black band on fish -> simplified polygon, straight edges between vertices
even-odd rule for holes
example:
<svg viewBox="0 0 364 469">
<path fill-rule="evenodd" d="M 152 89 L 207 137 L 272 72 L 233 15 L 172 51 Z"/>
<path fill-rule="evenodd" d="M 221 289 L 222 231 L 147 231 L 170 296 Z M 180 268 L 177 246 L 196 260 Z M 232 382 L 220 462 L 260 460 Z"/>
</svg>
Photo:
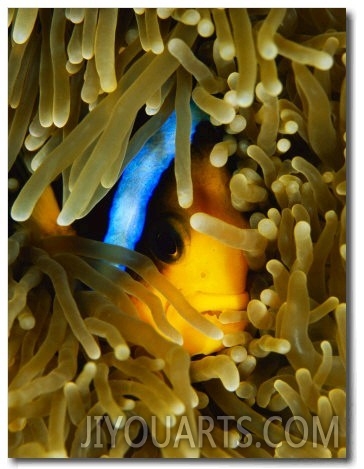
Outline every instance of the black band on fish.
<svg viewBox="0 0 364 469">
<path fill-rule="evenodd" d="M 148 204 L 160 180 L 163 173 L 169 166 L 174 158 L 175 154 L 176 116 L 174 111 L 162 126 L 146 143 L 139 152 L 127 166 L 120 180 L 110 208 L 108 229 L 104 238 L 104 242 L 125 247 L 133 250 L 138 242 L 143 232 Z M 202 120 L 206 119 L 206 115 L 191 103 L 192 122 L 191 137 L 193 137 L 196 127 Z"/>
</svg>

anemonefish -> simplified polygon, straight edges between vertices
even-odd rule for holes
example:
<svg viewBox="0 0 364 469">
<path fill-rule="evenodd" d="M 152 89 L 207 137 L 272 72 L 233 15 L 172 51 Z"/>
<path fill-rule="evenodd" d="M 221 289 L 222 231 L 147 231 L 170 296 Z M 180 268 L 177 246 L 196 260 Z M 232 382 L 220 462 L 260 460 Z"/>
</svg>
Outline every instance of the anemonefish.
<svg viewBox="0 0 364 469">
<path fill-rule="evenodd" d="M 176 122 L 173 113 L 160 130 L 146 144 L 127 167 L 116 191 L 110 212 L 109 225 L 104 241 L 137 250 L 149 256 L 162 274 L 166 276 L 175 287 L 180 290 L 191 305 L 225 334 L 243 330 L 246 326 L 245 320 L 223 325 L 219 320 L 220 312 L 227 310 L 244 310 L 248 301 L 246 283 L 248 268 L 243 252 L 227 246 L 220 242 L 194 230 L 188 221 L 195 212 L 204 212 L 240 228 L 249 228 L 246 220 L 231 205 L 229 189 L 229 175 L 226 169 L 213 167 L 209 160 L 209 146 L 204 142 L 191 145 L 191 171 L 193 183 L 193 204 L 188 208 L 182 208 L 178 203 L 175 180 L 173 175 L 174 141 Z M 223 348 L 222 340 L 211 339 L 188 323 L 160 293 L 152 290 L 161 299 L 167 320 L 182 335 L 184 348 L 192 355 L 210 354 Z M 148 306 L 133 298 L 141 319 L 157 328 Z M 193 136 L 198 124 L 206 118 L 194 109 L 192 131 Z"/>
</svg>

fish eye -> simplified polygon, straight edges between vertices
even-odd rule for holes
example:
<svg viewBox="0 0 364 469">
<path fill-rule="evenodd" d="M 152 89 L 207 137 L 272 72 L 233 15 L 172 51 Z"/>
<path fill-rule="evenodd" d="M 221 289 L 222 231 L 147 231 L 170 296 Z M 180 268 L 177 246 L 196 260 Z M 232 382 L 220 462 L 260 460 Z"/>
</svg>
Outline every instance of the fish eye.
<svg viewBox="0 0 364 469">
<path fill-rule="evenodd" d="M 167 219 L 156 223 L 151 230 L 148 241 L 148 248 L 154 258 L 163 262 L 171 264 L 179 260 L 183 253 L 185 245 L 181 231 L 177 225 L 170 220 Z"/>
</svg>

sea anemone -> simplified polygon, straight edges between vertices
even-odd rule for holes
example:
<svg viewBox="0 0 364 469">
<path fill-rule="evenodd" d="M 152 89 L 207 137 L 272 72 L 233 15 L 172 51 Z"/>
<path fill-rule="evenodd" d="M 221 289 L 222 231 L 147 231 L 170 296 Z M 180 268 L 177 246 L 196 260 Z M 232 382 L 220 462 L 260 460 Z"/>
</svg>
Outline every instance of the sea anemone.
<svg viewBox="0 0 364 469">
<path fill-rule="evenodd" d="M 9 328 L 9 456 L 16 458 L 193 458 L 341 458 L 346 456 L 346 311 L 345 306 L 346 198 L 346 14 L 344 9 L 254 9 L 94 8 L 8 9 L 9 51 Z M 182 316 L 209 338 L 216 330 L 203 323 L 177 288 L 168 282 L 146 255 L 101 241 L 106 208 L 124 168 L 175 109 L 177 120 L 176 154 L 189 156 L 188 110 L 191 99 L 222 132 L 210 155 L 211 164 L 220 167 L 235 159 L 236 166 L 230 180 L 231 204 L 249 220 L 249 229 L 240 229 L 204 213 L 195 213 L 190 226 L 244 252 L 250 269 L 249 302 L 245 311 L 223 311 L 218 318 L 223 324 L 243 319 L 249 323 L 244 331 L 223 337 L 224 348 L 214 354 L 190 357 L 159 310 L 158 298 L 147 289 L 146 284 L 163 294 Z M 139 319 L 132 297 L 144 302 L 159 319 L 162 333 Z M 187 164 L 174 165 L 182 206 L 191 190 Z"/>
</svg>

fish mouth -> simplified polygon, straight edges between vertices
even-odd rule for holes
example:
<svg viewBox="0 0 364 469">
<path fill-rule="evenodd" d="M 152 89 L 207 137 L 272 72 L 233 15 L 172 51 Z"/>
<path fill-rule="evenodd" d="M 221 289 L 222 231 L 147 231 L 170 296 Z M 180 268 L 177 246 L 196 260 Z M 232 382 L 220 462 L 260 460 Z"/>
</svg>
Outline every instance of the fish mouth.
<svg viewBox="0 0 364 469">
<path fill-rule="evenodd" d="M 195 292 L 194 294 L 185 296 L 188 302 L 202 315 L 208 318 L 214 317 L 218 319 L 223 311 L 232 310 L 238 311 L 246 308 L 249 298 L 247 292 L 242 292 L 231 294 L 208 293 L 204 292 Z"/>
<path fill-rule="evenodd" d="M 219 310 L 209 310 L 200 312 L 201 315 L 210 321 L 218 325 L 219 328 L 229 325 L 245 323 L 246 321 L 246 316 L 245 318 L 242 310 L 221 309 Z M 227 313 L 227 315 L 223 319 L 220 315 Z M 232 315 L 229 314 L 232 313 Z"/>
<path fill-rule="evenodd" d="M 219 318 L 219 317 L 222 312 L 222 310 L 208 310 L 206 311 L 202 311 L 200 314 L 204 316 L 211 316 Z"/>
</svg>

